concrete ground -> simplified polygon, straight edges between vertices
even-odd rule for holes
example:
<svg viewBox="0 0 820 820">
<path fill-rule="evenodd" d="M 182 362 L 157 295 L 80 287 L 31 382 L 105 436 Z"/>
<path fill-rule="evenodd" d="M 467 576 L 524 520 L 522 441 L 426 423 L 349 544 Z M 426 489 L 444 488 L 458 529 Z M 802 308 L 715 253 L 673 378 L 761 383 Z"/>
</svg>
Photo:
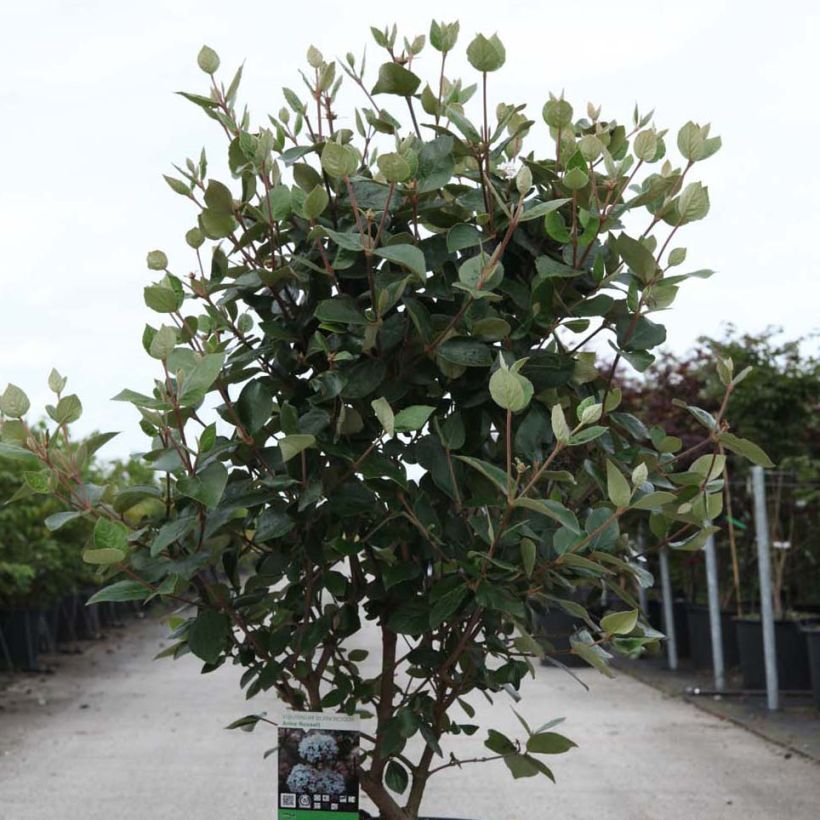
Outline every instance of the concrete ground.
<svg viewBox="0 0 820 820">
<path fill-rule="evenodd" d="M 820 763 L 820 710 L 809 692 L 780 692 L 780 708 L 774 712 L 768 712 L 765 692 L 751 694 L 742 692 L 742 680 L 738 671 L 732 669 L 727 678 L 727 694 L 714 694 L 714 678 L 710 670 L 694 670 L 690 661 L 684 659 L 679 662 L 679 669 L 675 672 L 670 671 L 663 657 L 619 661 L 619 666 L 627 673 L 673 697 L 682 699 L 721 718 L 727 719 L 777 744 Z"/>
<path fill-rule="evenodd" d="M 222 729 L 231 720 L 253 711 L 276 712 L 277 703 L 258 698 L 246 704 L 234 668 L 201 677 L 196 659 L 149 661 L 163 644 L 164 626 L 149 618 L 88 647 L 82 656 L 61 656 L 54 676 L 18 676 L 0 695 L 0 818 L 8 820 L 258 820 L 274 817 L 276 758 L 263 759 L 264 750 L 276 745 L 273 727 L 259 728 L 252 734 Z M 555 785 L 543 778 L 513 781 L 502 763 L 476 764 L 434 776 L 423 809 L 432 815 L 490 820 L 538 820 L 555 817 L 564 820 L 693 820 L 807 820 L 817 818 L 820 801 L 820 766 L 623 674 L 611 681 L 591 671 L 580 674 L 590 687 L 588 693 L 561 670 L 540 668 L 517 709 L 533 724 L 564 715 L 563 731 L 580 747 L 549 761 L 558 781 Z M 479 721 L 518 737 L 518 726 L 506 694 L 492 707 L 475 698 Z M 481 733 L 451 746 L 462 757 L 484 754 Z"/>
</svg>

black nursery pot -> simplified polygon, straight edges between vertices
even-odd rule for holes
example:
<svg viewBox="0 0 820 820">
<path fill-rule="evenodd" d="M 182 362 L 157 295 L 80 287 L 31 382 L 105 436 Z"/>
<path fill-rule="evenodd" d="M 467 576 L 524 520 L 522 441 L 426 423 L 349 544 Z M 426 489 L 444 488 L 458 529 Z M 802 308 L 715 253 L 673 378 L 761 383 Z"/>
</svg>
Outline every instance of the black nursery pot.
<svg viewBox="0 0 820 820">
<path fill-rule="evenodd" d="M 364 810 L 360 810 L 359 814 L 360 820 L 379 820 Z M 419 820 L 466 820 L 463 818 L 447 818 L 425 817 L 420 817 Z"/>
<path fill-rule="evenodd" d="M 806 635 L 802 630 L 799 622 L 792 620 L 775 621 L 775 640 L 777 660 L 778 687 L 782 690 L 807 690 L 811 688 L 811 682 Z M 766 689 L 762 625 L 760 618 L 736 618 L 737 639 L 744 689 Z"/>
<path fill-rule="evenodd" d="M 811 682 L 815 705 L 820 710 L 820 626 L 815 625 L 802 628 L 807 643 Z"/>
<path fill-rule="evenodd" d="M 560 610 L 552 610 L 538 617 L 538 637 L 547 639 L 556 651 L 556 660 L 565 666 L 580 668 L 589 665 L 578 656 L 571 653 L 571 646 L 569 637 L 581 622 L 576 618 Z M 544 659 L 543 664 L 549 666 L 550 662 Z"/>
<path fill-rule="evenodd" d="M 688 632 L 693 665 L 695 669 L 711 669 L 713 665 L 711 633 L 708 607 L 696 604 L 687 604 L 687 611 Z M 735 622 L 731 613 L 721 611 L 721 626 L 724 667 L 729 668 L 737 666 L 740 662 L 737 641 L 737 632 Z"/>
<path fill-rule="evenodd" d="M 7 658 L 0 643 L 0 668 L 10 668 L 18 670 L 30 671 L 37 669 L 38 664 L 39 622 L 39 613 L 29 610 L 20 610 L 16 611 L 0 612 L 0 630 L 2 631 L 8 656 Z"/>
<path fill-rule="evenodd" d="M 690 654 L 690 642 L 689 635 L 687 605 L 685 601 L 678 599 L 673 601 L 673 614 L 677 654 L 679 658 L 688 658 Z M 663 606 L 661 601 L 656 599 L 650 599 L 648 603 L 648 615 L 650 624 L 660 631 L 664 632 Z"/>
</svg>

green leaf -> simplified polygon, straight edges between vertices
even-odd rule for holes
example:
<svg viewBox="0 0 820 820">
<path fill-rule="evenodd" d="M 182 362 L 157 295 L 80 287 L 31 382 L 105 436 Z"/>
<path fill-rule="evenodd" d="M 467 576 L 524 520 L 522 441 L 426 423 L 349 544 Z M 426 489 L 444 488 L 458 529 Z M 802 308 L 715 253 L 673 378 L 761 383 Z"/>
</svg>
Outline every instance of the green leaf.
<svg viewBox="0 0 820 820">
<path fill-rule="evenodd" d="M 565 128 L 572 123 L 573 109 L 570 103 L 562 99 L 549 99 L 542 109 L 542 115 L 545 121 L 550 127 L 558 129 Z"/>
<path fill-rule="evenodd" d="M 150 270 L 165 270 L 168 265 L 168 259 L 166 254 L 160 250 L 153 250 L 148 253 L 146 258 L 147 266 Z"/>
<path fill-rule="evenodd" d="M 268 509 L 263 512 L 256 524 L 256 528 L 255 539 L 259 542 L 264 542 L 281 538 L 290 532 L 295 525 L 293 520 L 286 514 L 280 511 L 272 509 Z"/>
<path fill-rule="evenodd" d="M 186 535 L 193 530 L 196 524 L 196 517 L 190 516 L 181 517 L 167 522 L 160 528 L 151 545 L 150 553 L 153 558 L 162 552 L 165 548 L 181 539 Z"/>
<path fill-rule="evenodd" d="M 229 215 L 233 215 L 234 207 L 232 194 L 229 188 L 222 183 L 215 180 L 210 180 L 206 189 L 204 196 L 205 203 L 208 209 L 216 214 Z"/>
<path fill-rule="evenodd" d="M 62 377 L 58 371 L 53 367 L 48 378 L 48 385 L 51 390 L 56 393 L 61 393 L 65 387 L 67 381 L 67 377 Z"/>
<path fill-rule="evenodd" d="M 30 407 L 30 402 L 24 391 L 10 382 L 0 398 L 0 412 L 5 415 L 11 418 L 22 418 L 28 411 Z"/>
<path fill-rule="evenodd" d="M 633 150 L 637 158 L 646 162 L 652 162 L 655 158 L 658 148 L 658 137 L 654 130 L 648 129 L 639 133 L 635 138 L 633 144 Z"/>
<path fill-rule="evenodd" d="M 580 534 L 581 530 L 575 514 L 559 502 L 549 499 L 534 499 L 527 497 L 520 497 L 515 499 L 513 506 L 528 509 L 548 517 L 558 522 L 576 535 Z"/>
<path fill-rule="evenodd" d="M 478 341 L 465 338 L 452 338 L 444 342 L 438 349 L 438 353 L 445 361 L 468 367 L 489 367 L 492 363 L 493 359 L 490 347 Z"/>
<path fill-rule="evenodd" d="M 680 224 L 685 224 L 702 219 L 708 214 L 710 207 L 708 188 L 704 187 L 699 181 L 688 184 L 681 194 L 677 202 L 677 206 Z"/>
<path fill-rule="evenodd" d="M 568 752 L 572 748 L 578 747 L 576 743 L 560 734 L 552 732 L 540 732 L 530 736 L 527 742 L 527 751 L 536 754 L 560 754 Z"/>
<path fill-rule="evenodd" d="M 495 33 L 489 38 L 479 33 L 467 47 L 467 57 L 472 67 L 481 72 L 491 72 L 495 71 L 503 66 L 506 58 L 505 48 Z"/>
<path fill-rule="evenodd" d="M 519 412 L 528 406 L 532 398 L 534 391 L 532 383 L 526 377 L 500 366 L 491 376 L 489 384 L 490 393 L 496 404 L 505 409 L 515 412 Z"/>
<path fill-rule="evenodd" d="M 627 480 L 620 471 L 608 458 L 606 463 L 607 477 L 607 492 L 609 499 L 615 507 L 620 509 L 629 507 L 631 498 L 631 489 Z"/>
<path fill-rule="evenodd" d="M 213 664 L 218 661 L 230 638 L 231 628 L 229 617 L 222 613 L 211 610 L 202 610 L 188 631 L 188 645 L 192 653 L 207 663 Z"/>
<path fill-rule="evenodd" d="M 451 253 L 471 247 L 479 246 L 487 238 L 473 225 L 464 223 L 460 223 L 453 226 L 447 233 L 447 251 Z"/>
<path fill-rule="evenodd" d="M 516 753 L 516 746 L 511 740 L 500 732 L 494 729 L 488 729 L 488 738 L 484 741 L 484 746 L 496 754 L 505 755 Z"/>
<path fill-rule="evenodd" d="M 114 521 L 105 518 L 101 518 L 96 521 L 93 533 L 94 545 L 98 550 L 109 549 L 123 552 L 127 549 L 128 535 L 128 528 L 120 522 Z"/>
<path fill-rule="evenodd" d="M 574 278 L 582 275 L 585 271 L 571 267 L 548 256 L 538 256 L 535 261 L 536 268 L 538 275 L 541 279 L 556 278 Z"/>
<path fill-rule="evenodd" d="M 35 493 L 46 494 L 50 492 L 51 487 L 50 474 L 48 470 L 35 470 L 31 471 L 24 471 L 23 478 L 26 486 Z"/>
<path fill-rule="evenodd" d="M 557 441 L 563 444 L 568 444 L 571 439 L 571 432 L 569 428 L 562 408 L 560 404 L 556 404 L 552 406 L 551 415 L 551 424 L 554 435 Z"/>
<path fill-rule="evenodd" d="M 198 219 L 199 227 L 204 235 L 208 238 L 216 240 L 230 236 L 237 227 L 237 223 L 232 213 L 219 213 L 208 208 L 200 212 Z M 170 312 L 161 310 L 158 312 Z"/>
<path fill-rule="evenodd" d="M 473 335 L 487 341 L 497 341 L 507 338 L 511 332 L 511 326 L 507 321 L 499 318 L 489 317 L 474 322 L 471 329 Z"/>
<path fill-rule="evenodd" d="M 220 462 L 212 462 L 194 476 L 184 476 L 177 481 L 177 488 L 180 493 L 197 501 L 208 508 L 216 507 L 222 497 L 228 478 L 227 468 Z"/>
<path fill-rule="evenodd" d="M 638 609 L 634 609 L 629 611 L 619 611 L 610 613 L 602 618 L 600 622 L 600 626 L 607 634 L 614 635 L 628 635 L 633 631 L 637 624 L 639 613 Z"/>
<path fill-rule="evenodd" d="M 177 332 L 175 328 L 167 325 L 162 325 L 156 333 L 151 341 L 149 348 L 149 355 L 160 360 L 165 360 L 175 348 L 177 340 Z"/>
<path fill-rule="evenodd" d="M 573 434 L 570 438 L 568 444 L 570 446 L 578 446 L 589 442 L 598 438 L 607 432 L 608 428 L 602 426 L 594 425 Z"/>
<path fill-rule="evenodd" d="M 472 457 L 462 456 L 455 457 L 467 464 L 474 469 L 481 473 L 495 485 L 506 496 L 508 491 L 507 476 L 505 472 L 497 467 L 487 462 Z"/>
<path fill-rule="evenodd" d="M 120 549 L 106 548 L 98 549 L 86 549 L 82 554 L 82 559 L 87 563 L 99 565 L 108 565 L 122 562 L 126 556 L 126 552 Z"/>
<path fill-rule="evenodd" d="M 357 308 L 352 298 L 345 296 L 340 296 L 320 301 L 317 306 L 314 315 L 319 321 L 341 324 L 366 325 L 370 322 Z"/>
<path fill-rule="evenodd" d="M 445 53 L 452 50 L 457 40 L 460 26 L 458 21 L 451 23 L 439 23 L 434 20 L 431 24 L 429 36 L 430 44 L 437 50 Z"/>
<path fill-rule="evenodd" d="M 693 122 L 689 121 L 679 130 L 677 137 L 677 145 L 683 157 L 693 162 L 703 158 L 705 151 L 705 140 L 701 128 Z"/>
<path fill-rule="evenodd" d="M 719 436 L 719 440 L 725 448 L 733 452 L 746 458 L 754 464 L 770 469 L 776 466 L 768 456 L 758 445 L 751 441 L 734 435 L 725 431 Z"/>
<path fill-rule="evenodd" d="M 726 457 L 719 454 L 706 454 L 695 460 L 690 466 L 688 471 L 700 475 L 706 483 L 716 480 L 723 473 Z"/>
<path fill-rule="evenodd" d="M 79 419 L 82 414 L 82 405 L 79 399 L 75 394 L 71 394 L 60 399 L 57 404 L 56 408 L 50 405 L 46 408 L 49 415 L 57 424 L 69 424 Z"/>
<path fill-rule="evenodd" d="M 300 434 L 296 434 L 283 437 L 278 442 L 283 461 L 286 462 L 304 450 L 315 446 L 316 439 L 314 435 Z"/>
<path fill-rule="evenodd" d="M 389 789 L 396 793 L 401 794 L 406 790 L 409 782 L 409 777 L 407 772 L 403 766 L 395 760 L 390 760 L 387 765 L 385 772 L 385 783 Z"/>
<path fill-rule="evenodd" d="M 534 204 L 529 204 L 524 210 L 522 214 L 519 218 L 519 223 L 528 221 L 543 217 L 557 210 L 565 204 L 571 201 L 569 198 L 561 198 L 543 202 L 537 202 Z"/>
<path fill-rule="evenodd" d="M 418 248 L 409 244 L 397 244 L 379 248 L 374 250 L 373 253 L 378 256 L 408 269 L 418 277 L 422 283 L 425 279 L 427 266 L 423 252 Z"/>
<path fill-rule="evenodd" d="M 656 510 L 662 506 L 677 500 L 674 493 L 663 491 L 655 491 L 647 494 L 639 498 L 629 505 L 631 509 L 644 510 Z"/>
<path fill-rule="evenodd" d="M 139 600 L 144 600 L 150 592 L 150 589 L 145 585 L 139 582 L 131 580 L 124 580 L 113 583 L 99 590 L 90 597 L 86 603 L 87 606 L 98 603 L 107 602 L 123 602 Z"/>
<path fill-rule="evenodd" d="M 396 432 L 406 432 L 421 429 L 426 423 L 431 415 L 436 409 L 434 406 L 422 405 L 413 405 L 398 412 L 395 417 L 395 428 Z"/>
<path fill-rule="evenodd" d="M 655 277 L 657 270 L 657 264 L 651 251 L 644 244 L 622 233 L 616 243 L 616 249 L 630 269 L 640 278 L 643 283 L 647 283 Z"/>
<path fill-rule="evenodd" d="M 512 774 L 514 779 L 536 776 L 540 773 L 545 773 L 542 766 L 533 758 L 527 755 L 517 754 L 511 754 L 504 757 L 504 762 Z"/>
<path fill-rule="evenodd" d="M 504 279 L 504 269 L 500 262 L 494 262 L 490 268 L 491 257 L 482 252 L 467 260 L 460 266 L 458 271 L 459 281 L 472 289 L 485 289 L 489 291 L 498 287 Z"/>
<path fill-rule="evenodd" d="M 623 355 L 626 356 L 626 351 L 644 351 L 662 344 L 666 339 L 666 330 L 664 326 L 653 322 L 644 316 L 640 316 L 633 326 L 633 318 L 627 315 L 617 320 L 616 327 L 618 344 L 625 348 Z"/>
<path fill-rule="evenodd" d="M 395 417 L 392 409 L 385 397 L 380 397 L 370 402 L 372 407 L 386 434 L 392 437 L 395 431 Z"/>
<path fill-rule="evenodd" d="M 577 167 L 571 167 L 565 174 L 562 180 L 564 187 L 572 191 L 578 191 L 585 187 L 589 182 L 589 176 L 587 172 Z"/>
<path fill-rule="evenodd" d="M 285 185 L 280 184 L 274 188 L 267 194 L 266 199 L 262 207 L 265 217 L 270 221 L 279 221 L 287 219 L 292 210 L 291 203 L 291 193 L 289 188 Z"/>
<path fill-rule="evenodd" d="M 145 303 L 148 307 L 156 312 L 163 313 L 171 313 L 177 311 L 181 306 L 184 298 L 171 288 L 158 285 L 152 285 L 144 288 L 144 299 Z"/>
<path fill-rule="evenodd" d="M 336 142 L 330 141 L 325 144 L 320 159 L 322 169 L 331 177 L 337 178 L 349 176 L 355 172 L 358 165 L 358 159 L 354 149 Z"/>
<path fill-rule="evenodd" d="M 194 366 L 184 380 L 183 388 L 179 397 L 180 402 L 184 404 L 195 404 L 202 400 L 205 394 L 213 384 L 220 373 L 225 360 L 225 352 L 207 354 L 196 360 Z"/>
<path fill-rule="evenodd" d="M 263 429 L 270 420 L 273 412 L 273 395 L 272 388 L 266 380 L 258 379 L 245 384 L 236 403 L 236 407 L 241 421 L 249 433 L 254 434 Z M 205 442 L 200 441 L 200 448 L 206 450 L 211 449 L 204 446 Z"/>
<path fill-rule="evenodd" d="M 432 604 L 429 623 L 431 629 L 436 629 L 450 617 L 455 612 L 456 612 L 468 595 L 468 591 L 465 586 L 460 586 L 455 589 L 440 597 Z"/>
<path fill-rule="evenodd" d="M 570 644 L 572 648 L 572 652 L 577 655 L 606 676 L 612 678 L 614 675 L 607 662 L 611 655 L 594 643 L 592 638 L 588 631 L 584 629 L 575 634 L 570 637 Z"/>
<path fill-rule="evenodd" d="M 412 176 L 411 167 L 405 158 L 399 153 L 387 153 L 378 155 L 377 162 L 379 170 L 388 182 L 393 183 L 404 182 Z"/>
<path fill-rule="evenodd" d="M 220 60 L 216 52 L 211 48 L 204 44 L 198 53 L 197 60 L 198 65 L 203 72 L 212 75 L 218 70 L 220 64 Z"/>
<path fill-rule="evenodd" d="M 317 184 L 307 195 L 304 200 L 302 207 L 303 212 L 306 218 L 310 220 L 315 219 L 324 212 L 329 203 L 329 197 L 324 187 Z"/>
<path fill-rule="evenodd" d="M 519 544 L 519 548 L 521 553 L 521 558 L 523 567 L 528 578 L 532 576 L 537 556 L 537 548 L 535 542 L 528 538 L 522 538 Z"/>
<path fill-rule="evenodd" d="M 690 551 L 692 552 L 701 550 L 710 536 L 719 530 L 719 527 L 709 526 L 704 528 L 690 538 L 675 542 L 670 542 L 669 547 L 677 551 Z"/>
<path fill-rule="evenodd" d="M 67 523 L 81 516 L 82 513 L 78 511 L 66 511 L 52 514 L 46 518 L 44 522 L 46 527 L 50 532 L 54 532 L 58 530 Z"/>
<path fill-rule="evenodd" d="M 415 93 L 420 83 L 420 78 L 405 68 L 393 62 L 389 62 L 382 65 L 379 70 L 378 80 L 372 90 L 373 94 L 385 93 L 408 97 Z"/>
</svg>

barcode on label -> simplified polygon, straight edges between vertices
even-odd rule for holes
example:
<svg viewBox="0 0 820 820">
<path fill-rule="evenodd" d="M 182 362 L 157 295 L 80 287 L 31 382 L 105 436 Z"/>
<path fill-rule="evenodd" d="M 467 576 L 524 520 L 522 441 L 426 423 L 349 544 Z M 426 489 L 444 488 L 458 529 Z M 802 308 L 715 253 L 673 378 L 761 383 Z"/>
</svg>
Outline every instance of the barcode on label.
<svg viewBox="0 0 820 820">
<path fill-rule="evenodd" d="M 282 794 L 280 797 L 280 806 L 283 808 L 296 808 L 296 794 Z"/>
</svg>

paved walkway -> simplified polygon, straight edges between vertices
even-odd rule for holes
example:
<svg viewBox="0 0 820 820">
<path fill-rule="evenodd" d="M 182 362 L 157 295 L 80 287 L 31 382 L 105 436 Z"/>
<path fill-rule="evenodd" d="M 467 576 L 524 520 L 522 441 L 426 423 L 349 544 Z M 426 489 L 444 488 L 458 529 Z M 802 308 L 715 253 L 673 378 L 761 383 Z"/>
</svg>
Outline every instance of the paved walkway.
<svg viewBox="0 0 820 820">
<path fill-rule="evenodd" d="M 54 676 L 24 676 L 0 693 L 0 816 L 5 820 L 260 820 L 274 816 L 276 756 L 263 760 L 264 750 L 277 744 L 271 730 L 259 729 L 251 734 L 221 728 L 244 713 L 277 707 L 258 698 L 247 705 L 238 686 L 238 670 L 224 668 L 203 678 L 195 659 L 149 661 L 163 643 L 164 628 L 152 620 L 133 624 L 77 657 L 60 656 L 61 669 Z M 427 813 L 487 820 L 599 820 L 778 820 L 814 820 L 820 801 L 820 766 L 624 675 L 609 681 L 590 671 L 581 675 L 592 689 L 588 693 L 560 670 L 539 669 L 518 709 L 533 723 L 565 715 L 564 730 L 580 747 L 551 761 L 557 785 L 543 778 L 513 781 L 501 763 L 475 765 L 435 776 L 424 808 Z M 482 723 L 492 710 L 494 727 L 515 734 L 518 726 L 504 694 L 493 709 L 474 699 Z M 461 756 L 481 754 L 481 737 L 458 739 Z"/>
</svg>

